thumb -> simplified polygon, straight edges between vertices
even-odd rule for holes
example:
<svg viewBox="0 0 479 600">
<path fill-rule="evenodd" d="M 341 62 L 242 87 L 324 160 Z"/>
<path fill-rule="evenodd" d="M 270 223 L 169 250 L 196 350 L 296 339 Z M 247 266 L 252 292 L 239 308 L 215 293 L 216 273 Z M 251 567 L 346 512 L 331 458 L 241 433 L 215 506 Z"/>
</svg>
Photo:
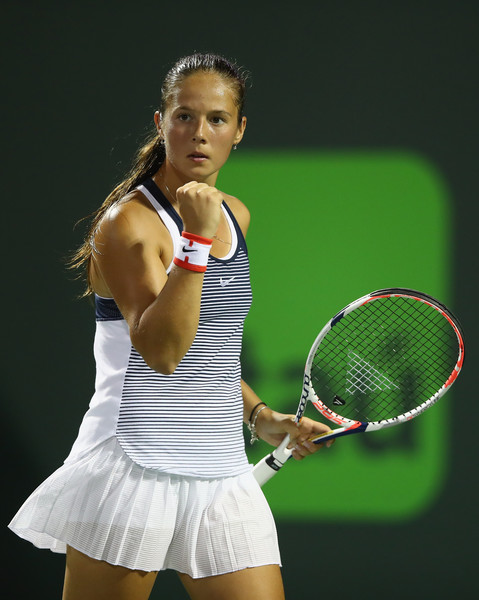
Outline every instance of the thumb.
<svg viewBox="0 0 479 600">
<path fill-rule="evenodd" d="M 295 422 L 294 417 L 289 417 L 284 420 L 282 424 L 284 429 L 284 432 L 289 435 L 290 439 L 287 448 L 291 449 L 295 446 L 297 438 L 299 433 L 298 428 L 298 424 Z"/>
</svg>

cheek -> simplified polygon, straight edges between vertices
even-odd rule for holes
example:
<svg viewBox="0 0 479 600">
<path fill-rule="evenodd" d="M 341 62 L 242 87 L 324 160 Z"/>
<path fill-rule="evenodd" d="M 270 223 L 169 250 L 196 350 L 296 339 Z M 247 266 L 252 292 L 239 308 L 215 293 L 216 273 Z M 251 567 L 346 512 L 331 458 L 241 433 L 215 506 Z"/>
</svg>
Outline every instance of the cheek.
<svg viewBox="0 0 479 600">
<path fill-rule="evenodd" d="M 164 130 L 165 132 L 165 136 L 169 139 L 175 139 L 179 137 L 180 133 L 180 128 L 171 123 L 167 125 L 166 126 Z"/>
<path fill-rule="evenodd" d="M 167 150 L 175 151 L 175 149 L 185 141 L 185 132 L 180 129 L 179 127 L 170 126 L 165 128 L 164 132 L 165 138 L 165 145 Z"/>
<path fill-rule="evenodd" d="M 223 131 L 218 134 L 217 137 L 218 144 L 222 146 L 226 152 L 230 151 L 232 147 L 237 133 L 237 129 L 228 129 L 230 130 Z"/>
</svg>

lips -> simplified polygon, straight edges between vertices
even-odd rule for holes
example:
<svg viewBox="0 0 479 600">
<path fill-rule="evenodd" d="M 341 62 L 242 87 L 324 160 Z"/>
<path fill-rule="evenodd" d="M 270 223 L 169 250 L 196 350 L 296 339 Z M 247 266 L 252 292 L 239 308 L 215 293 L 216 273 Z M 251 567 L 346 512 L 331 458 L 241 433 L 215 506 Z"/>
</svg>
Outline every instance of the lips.
<svg viewBox="0 0 479 600">
<path fill-rule="evenodd" d="M 193 152 L 188 155 L 188 159 L 189 158 L 195 161 L 202 161 L 208 159 L 208 157 L 206 154 L 199 152 Z"/>
</svg>

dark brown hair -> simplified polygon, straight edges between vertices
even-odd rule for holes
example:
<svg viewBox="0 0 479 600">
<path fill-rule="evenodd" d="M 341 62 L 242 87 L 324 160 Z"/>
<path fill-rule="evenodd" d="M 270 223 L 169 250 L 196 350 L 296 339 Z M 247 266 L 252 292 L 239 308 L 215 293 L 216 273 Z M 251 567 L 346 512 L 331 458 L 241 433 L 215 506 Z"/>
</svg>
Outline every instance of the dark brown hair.
<svg viewBox="0 0 479 600">
<path fill-rule="evenodd" d="M 69 262 L 69 268 L 78 269 L 86 276 L 87 286 L 83 296 L 91 295 L 92 291 L 88 273 L 88 269 L 92 253 L 94 236 L 101 220 L 107 211 L 111 207 L 144 181 L 155 174 L 161 166 L 165 159 L 165 150 L 156 129 L 148 135 L 145 142 L 137 152 L 130 170 L 124 179 L 116 186 L 103 203 L 89 218 L 91 222 L 84 241 L 74 254 Z M 166 111 L 171 97 L 177 87 L 189 76 L 197 72 L 208 72 L 215 73 L 223 77 L 232 88 L 234 101 L 238 111 L 238 123 L 243 118 L 247 76 L 245 72 L 234 63 L 219 55 L 207 53 L 196 53 L 178 60 L 168 72 L 161 87 L 161 93 L 159 109 L 162 114 Z"/>
</svg>

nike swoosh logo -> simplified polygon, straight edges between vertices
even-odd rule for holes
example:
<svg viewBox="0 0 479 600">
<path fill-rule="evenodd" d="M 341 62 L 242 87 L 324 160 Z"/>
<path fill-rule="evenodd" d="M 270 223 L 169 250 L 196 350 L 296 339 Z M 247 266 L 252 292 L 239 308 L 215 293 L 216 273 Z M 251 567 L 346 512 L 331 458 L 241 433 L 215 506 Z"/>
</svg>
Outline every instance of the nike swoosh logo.
<svg viewBox="0 0 479 600">
<path fill-rule="evenodd" d="M 234 276 L 229 279 L 223 279 L 221 276 L 220 281 L 220 283 L 221 287 L 225 287 L 234 280 L 236 276 Z"/>
<path fill-rule="evenodd" d="M 190 252 L 195 252 L 198 250 L 190 248 L 186 246 L 183 247 L 183 252 L 187 253 Z"/>
</svg>

